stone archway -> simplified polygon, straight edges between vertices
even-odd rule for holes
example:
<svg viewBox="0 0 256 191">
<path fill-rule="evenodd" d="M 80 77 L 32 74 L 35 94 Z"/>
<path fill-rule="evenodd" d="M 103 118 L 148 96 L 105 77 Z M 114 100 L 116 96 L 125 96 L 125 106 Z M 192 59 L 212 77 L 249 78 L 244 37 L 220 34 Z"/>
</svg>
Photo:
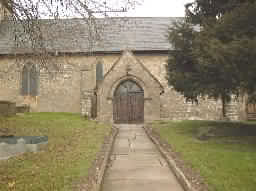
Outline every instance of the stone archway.
<svg viewBox="0 0 256 191">
<path fill-rule="evenodd" d="M 163 92 L 163 88 L 159 81 L 155 78 L 143 64 L 138 60 L 134 54 L 128 51 L 124 51 L 120 58 L 113 65 L 107 73 L 106 73 L 102 82 L 98 88 L 97 91 L 98 98 L 97 99 L 98 106 L 97 115 L 97 119 L 101 121 L 107 121 L 117 123 L 140 123 L 145 121 L 147 122 L 160 119 L 160 93 Z M 126 113 L 133 113 L 133 110 L 139 109 L 137 110 L 143 109 L 141 113 L 136 117 L 131 115 L 128 119 L 122 118 L 118 119 L 115 115 L 121 113 L 117 113 L 122 108 L 118 108 L 126 105 L 126 107 L 128 103 L 122 103 L 124 102 L 133 102 L 134 106 L 131 105 L 127 108 Z M 118 94 L 119 89 L 127 82 L 129 82 L 136 89 L 141 91 L 137 92 L 142 92 L 139 97 L 132 95 L 137 93 L 130 90 L 126 94 L 126 98 Z M 138 105 L 136 103 L 139 99 L 143 100 Z M 123 98 L 126 100 L 121 100 Z"/>
<path fill-rule="evenodd" d="M 144 92 L 143 90 L 135 81 L 131 80 L 127 80 L 122 82 L 121 82 L 116 89 L 114 93 L 113 102 L 113 117 L 114 123 L 120 124 L 121 123 L 130 124 L 134 124 L 143 123 L 144 121 Z"/>
</svg>

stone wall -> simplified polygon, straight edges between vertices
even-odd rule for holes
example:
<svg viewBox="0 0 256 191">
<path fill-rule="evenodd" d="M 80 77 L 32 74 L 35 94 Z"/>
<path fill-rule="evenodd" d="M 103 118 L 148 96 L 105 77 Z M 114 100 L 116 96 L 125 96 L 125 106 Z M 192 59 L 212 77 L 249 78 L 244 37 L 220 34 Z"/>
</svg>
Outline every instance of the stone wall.
<svg viewBox="0 0 256 191">
<path fill-rule="evenodd" d="M 6 57 L 4 59 L 3 56 L 0 60 L 0 100 L 4 100 L 8 101 L 15 102 L 17 101 L 20 93 L 20 71 L 19 67 L 15 64 L 15 59 Z"/>
<path fill-rule="evenodd" d="M 162 90 L 161 84 L 157 81 L 138 59 L 130 52 L 125 51 L 118 61 L 119 62 L 114 62 L 115 64 L 113 68 L 112 66 L 109 72 L 108 72 L 99 88 L 98 93 L 98 104 L 99 102 L 98 111 L 98 119 L 102 121 L 111 121 L 112 123 L 113 117 L 113 107 L 114 93 L 117 87 L 123 82 L 127 80 L 133 81 L 139 85 L 144 91 L 144 120 L 148 122 L 148 121 L 159 120 L 160 118 L 160 93 Z"/>
<path fill-rule="evenodd" d="M 0 22 L 5 19 L 6 19 L 11 15 L 7 9 L 5 9 L 1 3 L 1 0 L 0 3 Z"/>
<path fill-rule="evenodd" d="M 236 96 L 232 96 L 232 98 L 230 102 L 226 104 L 225 108 L 226 114 L 226 118 L 229 120 L 234 121 L 247 120 L 247 101 L 247 96 L 243 95 L 241 95 L 241 96 L 237 98 Z"/>
<path fill-rule="evenodd" d="M 19 105 L 29 105 L 32 112 L 71 112 L 80 113 L 83 102 L 84 94 L 85 91 L 91 91 L 95 84 L 95 75 L 94 77 L 92 65 L 95 61 L 95 58 L 75 56 L 71 57 L 58 57 L 48 62 L 51 62 L 48 69 L 40 69 L 39 82 L 39 91 L 38 96 L 33 97 L 29 96 L 21 96 L 21 75 L 24 64 L 28 62 L 37 63 L 36 59 L 31 58 L 29 59 L 4 57 L 0 59 L 0 99 L 15 102 Z M 83 75 L 86 69 L 86 79 Z M 82 83 L 86 80 L 86 84 Z"/>
<path fill-rule="evenodd" d="M 16 105 L 30 105 L 31 111 L 42 112 L 72 112 L 81 113 L 90 117 L 92 108 L 92 96 L 94 96 L 96 84 L 96 64 L 99 62 L 103 63 L 103 70 L 105 75 L 110 70 L 115 63 L 119 61 L 121 54 L 99 54 L 95 56 L 77 55 L 69 55 L 58 56 L 52 60 L 48 70 L 40 69 L 39 88 L 39 93 L 37 97 L 21 96 L 21 73 L 24 63 L 30 62 L 35 63 L 37 62 L 35 58 L 11 57 L 0 57 L 0 100 L 5 100 L 18 103 Z M 164 92 L 160 97 L 160 117 L 163 119 L 200 119 L 217 120 L 222 118 L 221 114 L 222 108 L 221 102 L 209 99 L 201 99 L 198 105 L 187 102 L 183 96 L 175 91 L 172 87 L 168 86 L 165 67 L 167 58 L 166 54 L 152 54 L 135 54 L 136 59 L 144 65 L 149 72 L 153 74 L 164 88 Z M 245 110 L 242 106 L 244 101 L 240 100 L 241 101 L 230 104 L 230 119 L 240 119 Z M 150 104 L 151 100 L 146 100 L 145 105 Z M 146 84 L 148 87 L 150 84 Z"/>
<path fill-rule="evenodd" d="M 161 96 L 161 119 L 172 119 L 176 120 L 187 119 L 201 119 L 214 120 L 218 120 L 222 118 L 221 112 L 222 110 L 222 106 L 220 101 L 216 101 L 211 99 L 200 99 L 199 104 L 188 102 L 186 100 L 182 95 L 177 92 L 171 87 L 168 84 L 166 77 L 166 70 L 165 66 L 167 62 L 167 55 L 156 55 L 150 54 L 152 55 L 139 55 L 138 58 L 150 71 L 160 82 L 164 87 L 164 92 Z"/>
<path fill-rule="evenodd" d="M 2 19 L 3 21 L 4 17 L 4 9 L 1 3 L 0 4 L 0 23 Z"/>
<path fill-rule="evenodd" d="M 212 99 L 200 99 L 199 104 L 188 102 L 186 102 L 185 98 L 171 87 L 169 87 L 166 78 L 166 71 L 165 67 L 167 59 L 168 58 L 166 54 L 137 54 L 136 58 L 142 62 L 148 69 L 159 81 L 163 85 L 164 89 L 164 94 L 161 95 L 161 107 L 160 111 L 161 111 L 160 117 L 163 119 L 174 119 L 178 120 L 185 119 L 198 119 L 217 120 L 222 119 L 222 105 L 220 101 L 216 101 Z M 105 56 L 101 58 L 104 64 L 104 73 L 106 73 L 112 66 L 119 57 L 113 56 Z M 237 117 L 239 115 L 237 112 Z"/>
</svg>

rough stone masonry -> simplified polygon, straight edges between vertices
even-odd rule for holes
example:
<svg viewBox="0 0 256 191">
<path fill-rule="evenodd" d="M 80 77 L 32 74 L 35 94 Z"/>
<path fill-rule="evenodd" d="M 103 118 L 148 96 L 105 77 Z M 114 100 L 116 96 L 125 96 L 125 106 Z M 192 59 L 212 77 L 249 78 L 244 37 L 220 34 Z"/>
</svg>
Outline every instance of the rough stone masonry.
<svg viewBox="0 0 256 191">
<path fill-rule="evenodd" d="M 28 44 L 23 47 L 15 47 L 13 22 L 3 19 L 0 24 L 4 27 L 0 27 L 0 100 L 15 102 L 18 105 L 29 105 L 32 112 L 71 112 L 78 113 L 104 121 L 114 122 L 114 116 L 118 117 L 125 108 L 128 114 L 137 111 L 138 107 L 136 103 L 136 92 L 129 87 L 124 91 L 131 101 L 122 99 L 120 103 L 129 104 L 115 108 L 114 104 L 118 99 L 115 90 L 126 81 L 130 81 L 136 84 L 143 90 L 144 98 L 144 117 L 142 122 L 163 119 L 193 119 L 216 120 L 222 119 L 222 102 L 209 99 L 200 99 L 199 104 L 194 104 L 185 100 L 183 96 L 168 85 L 166 78 L 166 65 L 169 53 L 174 50 L 167 40 L 168 29 L 174 22 L 183 18 L 109 18 L 96 21 L 102 28 L 100 41 L 93 42 L 93 46 L 89 47 L 89 31 L 86 22 L 81 19 L 65 19 L 56 21 L 46 20 L 41 21 L 46 32 L 42 35 L 49 52 L 53 52 L 55 56 L 48 60 L 48 69 L 39 67 L 40 60 L 34 56 Z M 227 117 L 232 120 L 246 119 L 246 99 L 234 99 L 227 107 Z M 96 78 L 100 76 L 104 77 L 100 80 Z M 132 123 L 131 117 L 127 122 Z"/>
</svg>

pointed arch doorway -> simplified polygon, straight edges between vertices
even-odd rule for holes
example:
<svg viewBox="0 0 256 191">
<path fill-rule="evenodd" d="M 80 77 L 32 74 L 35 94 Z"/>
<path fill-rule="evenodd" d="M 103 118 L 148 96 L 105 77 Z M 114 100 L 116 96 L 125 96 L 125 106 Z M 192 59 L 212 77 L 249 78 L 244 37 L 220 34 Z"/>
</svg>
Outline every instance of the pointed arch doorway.
<svg viewBox="0 0 256 191">
<path fill-rule="evenodd" d="M 143 123 L 144 121 L 144 92 L 142 88 L 135 82 L 131 80 L 127 80 L 119 84 L 115 91 L 114 95 L 113 106 L 113 115 L 114 123 L 119 124 L 136 124 Z"/>
</svg>

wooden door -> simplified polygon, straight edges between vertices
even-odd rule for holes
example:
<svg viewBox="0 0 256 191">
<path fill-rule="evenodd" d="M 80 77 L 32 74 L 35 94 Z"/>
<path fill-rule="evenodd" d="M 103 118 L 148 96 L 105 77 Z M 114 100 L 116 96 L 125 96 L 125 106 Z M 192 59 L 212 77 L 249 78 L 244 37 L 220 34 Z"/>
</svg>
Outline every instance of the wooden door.
<svg viewBox="0 0 256 191">
<path fill-rule="evenodd" d="M 117 123 L 130 124 L 143 123 L 144 121 L 144 93 L 142 89 L 135 82 L 128 80 L 130 81 L 126 81 L 119 86 L 116 91 L 115 94 L 113 102 L 113 112 L 114 122 Z"/>
</svg>

